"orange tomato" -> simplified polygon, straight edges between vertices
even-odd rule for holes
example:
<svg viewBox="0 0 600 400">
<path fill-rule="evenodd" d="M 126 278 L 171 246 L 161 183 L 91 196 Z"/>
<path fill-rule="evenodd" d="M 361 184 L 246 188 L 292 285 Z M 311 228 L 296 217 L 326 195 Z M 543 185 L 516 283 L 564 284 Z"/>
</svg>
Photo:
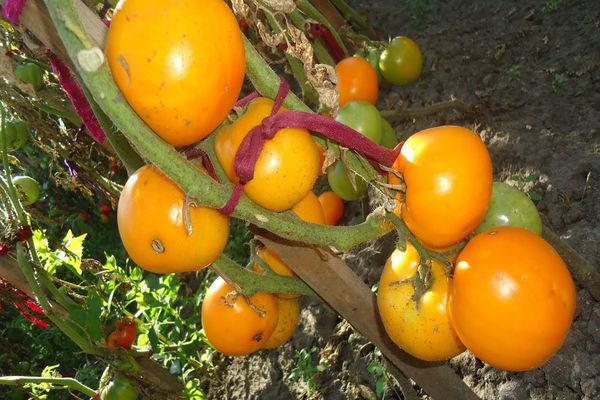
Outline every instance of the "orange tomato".
<svg viewBox="0 0 600 400">
<path fill-rule="evenodd" d="M 126 0 L 120 2 L 113 17 L 107 36 L 106 55 L 115 80 L 128 102 L 141 118 L 164 140 L 175 146 L 181 146 L 194 143 L 211 133 L 227 116 L 239 96 L 245 73 L 245 55 L 241 33 L 235 17 L 225 2 L 221 0 L 186 0 L 167 3 L 159 0 Z"/>
<path fill-rule="evenodd" d="M 286 299 L 280 298 L 277 300 L 278 304 L 278 321 L 274 331 L 262 348 L 265 349 L 272 349 L 280 346 L 287 342 L 293 335 L 297 327 L 300 320 L 300 304 L 298 299 Z"/>
<path fill-rule="evenodd" d="M 208 341 L 219 351 L 228 355 L 246 355 L 254 352 L 263 347 L 277 326 L 278 316 L 278 309 L 277 298 L 269 293 L 258 293 L 248 298 L 235 292 L 236 291 L 219 276 L 211 285 L 207 291 L 202 306 L 202 325 Z"/>
<path fill-rule="evenodd" d="M 155 167 L 148 165 L 141 168 L 128 178 L 120 197 L 117 212 L 118 229 L 124 246 L 132 260 L 142 268 L 155 273 L 167 273 L 197 270 L 206 267 L 220 255 L 227 243 L 229 231 L 229 218 L 214 209 L 206 207 L 189 207 L 189 214 L 192 231 L 189 235 L 184 222 L 184 212 L 185 194 L 178 186 Z"/>
<path fill-rule="evenodd" d="M 344 214 L 344 205 L 343 201 L 335 192 L 331 191 L 327 191 L 319 195 L 318 199 L 322 206 L 325 217 L 325 223 L 329 225 L 336 225 L 340 221 Z"/>
<path fill-rule="evenodd" d="M 326 222 L 323 208 L 317 196 L 311 190 L 302 200 L 292 207 L 292 211 L 297 215 L 304 221 L 313 223 L 318 224 L 325 224 Z"/>
<path fill-rule="evenodd" d="M 576 302 L 575 286 L 566 265 L 554 249 L 539 236 L 523 228 L 511 227 L 497 227 L 474 236 L 458 256 L 454 276 L 454 282 L 449 301 L 451 317 L 458 335 L 465 345 L 479 358 L 497 368 L 514 371 L 521 371 L 538 367 L 551 357 L 561 346 L 567 334 L 574 315 Z"/>
<path fill-rule="evenodd" d="M 288 265 L 284 263 L 278 255 L 267 247 L 257 248 L 257 255 L 264 261 L 268 264 L 272 271 L 279 275 L 286 276 L 290 277 L 295 275 L 292 269 Z M 297 298 L 301 294 L 293 293 L 275 293 L 278 298 L 289 299 Z M 253 268 L 256 272 L 262 273 L 263 269 L 259 264 L 255 264 Z"/>
<path fill-rule="evenodd" d="M 416 358 L 428 361 L 435 361 L 446 360 L 459 354 L 466 349 L 458 338 L 451 322 L 447 305 L 448 299 L 448 293 L 452 285 L 451 279 L 447 276 L 443 265 L 436 260 L 432 260 L 432 286 L 415 301 L 415 289 L 411 280 L 415 277 L 420 259 L 418 251 L 408 242 L 406 251 L 395 250 L 387 261 L 381 276 L 377 298 L 379 311 L 386 331 L 394 343 Z"/>
<path fill-rule="evenodd" d="M 426 245 L 433 248 L 441 248 L 450 246 L 462 240 L 480 224 L 484 217 L 491 197 L 493 180 L 491 158 L 485 145 L 478 135 L 466 128 L 455 126 L 442 126 L 424 130 L 414 134 L 404 143 L 401 153 L 395 164 L 403 175 L 406 186 L 406 194 L 400 215 L 414 235 Z"/>
<path fill-rule="evenodd" d="M 344 59 L 337 64 L 335 69 L 338 80 L 337 85 L 337 90 L 340 96 L 339 103 L 341 108 L 348 102 L 354 100 L 363 100 L 373 104 L 377 103 L 378 91 L 378 80 L 377 73 L 371 64 L 364 58 L 357 56 L 353 56 Z"/>
<path fill-rule="evenodd" d="M 318 149 L 310 133 L 304 129 L 287 128 L 278 131 L 274 137 L 266 142 L 256 163 L 254 178 L 247 183 L 244 188 L 245 194 L 256 203 L 267 209 L 278 212 L 290 209 L 307 195 L 314 185 L 319 173 L 320 162 Z M 257 98 L 250 103 L 245 113 L 232 124 L 221 129 L 215 141 L 215 149 L 218 160 L 230 178 L 234 182 L 239 181 L 234 171 L 234 161 L 235 155 L 241 143 L 250 130 L 261 123 L 264 118 L 270 115 L 274 103 L 272 99 L 262 98 Z"/>
</svg>

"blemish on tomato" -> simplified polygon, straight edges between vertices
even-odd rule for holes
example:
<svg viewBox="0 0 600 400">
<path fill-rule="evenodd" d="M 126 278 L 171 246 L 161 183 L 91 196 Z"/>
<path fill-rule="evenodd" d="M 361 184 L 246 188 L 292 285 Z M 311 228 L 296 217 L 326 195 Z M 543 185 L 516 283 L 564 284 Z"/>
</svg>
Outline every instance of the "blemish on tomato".
<svg viewBox="0 0 600 400">
<path fill-rule="evenodd" d="M 123 55 L 119 55 L 118 57 L 118 61 L 125 71 L 128 77 L 129 82 L 131 83 L 132 79 L 131 78 L 130 67 L 127 61 Z"/>
<path fill-rule="evenodd" d="M 263 333 L 261 332 L 257 334 L 253 337 L 253 338 L 254 341 L 258 342 L 262 341 L 263 337 Z"/>
</svg>

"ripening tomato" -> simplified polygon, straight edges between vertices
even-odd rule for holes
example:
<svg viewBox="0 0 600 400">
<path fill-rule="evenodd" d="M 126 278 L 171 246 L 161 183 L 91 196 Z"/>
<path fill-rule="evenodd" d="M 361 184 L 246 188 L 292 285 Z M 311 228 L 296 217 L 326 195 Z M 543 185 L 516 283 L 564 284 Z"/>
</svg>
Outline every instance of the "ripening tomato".
<svg viewBox="0 0 600 400">
<path fill-rule="evenodd" d="M 318 147 L 309 132 L 304 129 L 286 128 L 278 131 L 272 139 L 266 142 L 256 163 L 254 178 L 244 186 L 244 193 L 256 203 L 267 209 L 278 212 L 290 209 L 307 195 L 312 188 L 319 174 L 320 160 Z M 235 155 L 241 143 L 250 130 L 261 123 L 264 118 L 270 115 L 274 104 L 273 100 L 266 98 L 257 98 L 250 103 L 245 113 L 232 124 L 221 129 L 215 141 L 215 149 L 218 160 L 232 181 L 237 182 L 238 178 L 234 171 L 234 163 Z"/>
<path fill-rule="evenodd" d="M 130 317 L 125 317 L 116 322 L 116 332 L 120 332 L 119 339 L 119 346 L 126 349 L 131 349 L 132 346 L 137 336 L 137 325 L 134 320 Z"/>
<path fill-rule="evenodd" d="M 241 31 L 231 10 L 223 0 L 183 0 L 166 4 L 163 0 L 123 0 L 117 6 L 108 32 L 106 48 L 107 59 L 116 82 L 131 106 L 146 123 L 150 127 L 167 142 L 175 146 L 189 145 L 198 141 L 213 131 L 226 118 L 239 96 L 245 73 L 245 56 Z"/>
<path fill-rule="evenodd" d="M 343 59 L 336 65 L 335 70 L 338 80 L 336 88 L 339 94 L 339 105 L 342 107 L 350 101 L 355 100 L 363 100 L 376 105 L 378 94 L 378 83 L 377 72 L 367 60 L 359 56 L 354 56 Z"/>
<path fill-rule="evenodd" d="M 462 240 L 480 224 L 484 217 L 491 197 L 493 180 L 491 158 L 485 145 L 478 135 L 466 128 L 455 126 L 440 126 L 415 133 L 406 140 L 395 165 L 403 175 L 406 186 L 405 200 L 402 205 L 401 215 L 410 230 L 426 245 L 433 248 L 441 248 L 450 246 Z"/>
<path fill-rule="evenodd" d="M 254 352 L 262 348 L 269 338 L 277 325 L 278 317 L 278 309 L 277 298 L 271 293 L 258 293 L 252 296 L 248 297 L 236 293 L 232 287 L 219 277 L 211 285 L 207 291 L 202 306 L 202 325 L 208 341 L 219 351 L 228 355 L 246 355 Z"/>
<path fill-rule="evenodd" d="M 317 196 L 311 190 L 302 200 L 292 207 L 292 211 L 301 219 L 304 221 L 313 223 L 318 224 L 325 224 L 325 217 L 323 208 Z"/>
<path fill-rule="evenodd" d="M 458 338 L 451 322 L 447 305 L 448 299 L 448 293 L 452 285 L 452 281 L 446 274 L 445 267 L 439 262 L 433 259 L 431 272 L 432 286 L 415 301 L 415 288 L 412 281 L 415 277 L 420 260 L 419 254 L 411 244 L 407 243 L 406 251 L 395 250 L 387 261 L 381 276 L 377 298 L 379 311 L 386 331 L 394 343 L 416 358 L 428 361 L 435 361 L 446 360 L 459 354 L 466 349 Z"/>
<path fill-rule="evenodd" d="M 336 225 L 340 221 L 344 214 L 344 205 L 343 201 L 335 192 L 331 191 L 327 191 L 319 195 L 318 199 L 321 204 L 325 218 L 325 223 L 328 225 Z"/>
<path fill-rule="evenodd" d="M 280 346 L 287 342 L 292 336 L 297 327 L 300 320 L 300 304 L 298 299 L 288 299 L 280 298 L 277 300 L 278 304 L 278 322 L 272 334 L 262 348 L 265 349 L 272 349 Z"/>
<path fill-rule="evenodd" d="M 105 387 L 101 389 L 100 396 L 100 400 L 136 400 L 139 395 L 136 389 L 130 381 L 121 374 L 116 374 L 111 382 Z"/>
<path fill-rule="evenodd" d="M 272 271 L 279 275 L 286 276 L 290 277 L 295 275 L 292 269 L 288 265 L 284 263 L 278 255 L 270 249 L 266 247 L 261 247 L 256 250 L 257 255 L 264 261 L 265 261 Z M 291 299 L 296 298 L 301 295 L 297 293 L 274 293 L 278 298 Z M 254 271 L 261 273 L 263 272 L 263 268 L 260 265 L 256 264 L 253 267 Z"/>
<path fill-rule="evenodd" d="M 558 350 L 566 337 L 574 316 L 576 301 L 575 287 L 567 266 L 552 246 L 539 236 L 523 228 L 505 226 L 493 228 L 473 237 L 457 257 L 453 285 L 449 301 L 451 317 L 458 335 L 469 350 L 482 360 L 497 368 L 513 371 L 522 371 L 540 366 Z"/>
<path fill-rule="evenodd" d="M 539 235 L 542 233 L 542 223 L 541 218 L 534 203 L 527 195 L 516 188 L 502 182 L 494 182 L 491 200 L 483 222 L 476 228 L 475 233 L 479 233 L 498 226 L 518 226 L 529 230 Z"/>
<path fill-rule="evenodd" d="M 401 85 L 410 83 L 418 79 L 421 74 L 423 65 L 423 58 L 420 50 L 417 44 L 410 38 L 403 36 L 397 36 L 388 45 L 386 49 L 382 52 L 379 63 L 381 73 L 386 80 L 392 84 Z"/>
<path fill-rule="evenodd" d="M 191 233 L 188 232 L 185 222 L 185 194 L 178 186 L 155 167 L 148 165 L 141 168 L 128 178 L 120 197 L 117 212 L 117 219 L 119 231 L 124 246 L 132 260 L 142 268 L 155 273 L 168 273 L 198 270 L 207 266 L 215 260 L 225 248 L 229 232 L 229 218 L 218 211 L 207 207 L 189 207 Z"/>
</svg>

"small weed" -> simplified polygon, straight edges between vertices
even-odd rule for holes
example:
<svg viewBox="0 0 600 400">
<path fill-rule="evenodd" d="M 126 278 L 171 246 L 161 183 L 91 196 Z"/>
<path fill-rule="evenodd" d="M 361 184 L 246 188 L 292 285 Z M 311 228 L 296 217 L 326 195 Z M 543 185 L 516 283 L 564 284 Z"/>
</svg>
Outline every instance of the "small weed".
<svg viewBox="0 0 600 400">
<path fill-rule="evenodd" d="M 543 8 L 543 12 L 550 13 L 548 12 L 553 12 L 559 9 L 560 0 L 547 0 Z"/>
<path fill-rule="evenodd" d="M 297 350 L 295 355 L 296 357 L 296 365 L 295 367 L 289 376 L 290 381 L 294 383 L 301 379 L 303 381 L 307 384 L 309 397 L 314 393 L 320 391 L 320 386 L 315 377 L 317 373 L 325 371 L 329 365 L 325 364 L 321 364 L 315 365 L 313 358 L 314 353 L 318 350 L 314 347 L 308 350 L 306 349 Z"/>
<path fill-rule="evenodd" d="M 535 173 L 530 173 L 526 175 L 513 175 L 511 178 L 515 183 L 516 188 L 529 196 L 532 201 L 536 203 L 542 200 L 543 196 L 538 192 L 531 189 L 531 186 L 539 180 L 541 174 Z"/>
<path fill-rule="evenodd" d="M 568 77 L 563 74 L 559 73 L 555 74 L 553 78 L 552 85 L 553 89 L 556 91 L 566 83 L 568 79 Z"/>
<path fill-rule="evenodd" d="M 384 366 L 381 352 L 377 347 L 373 353 L 373 358 L 366 369 L 376 377 L 376 383 L 375 392 L 378 399 L 380 400 L 384 399 L 388 386 L 389 378 Z"/>
<path fill-rule="evenodd" d="M 516 64 L 518 65 L 514 65 L 507 70 L 507 74 L 511 79 L 515 80 L 519 78 L 521 73 L 520 66 L 520 65 Z"/>
<path fill-rule="evenodd" d="M 411 15 L 410 24 L 411 27 L 416 28 L 420 27 L 424 19 L 426 13 L 430 11 L 431 8 L 429 0 L 405 0 L 403 3 L 402 8 L 406 11 Z"/>
</svg>

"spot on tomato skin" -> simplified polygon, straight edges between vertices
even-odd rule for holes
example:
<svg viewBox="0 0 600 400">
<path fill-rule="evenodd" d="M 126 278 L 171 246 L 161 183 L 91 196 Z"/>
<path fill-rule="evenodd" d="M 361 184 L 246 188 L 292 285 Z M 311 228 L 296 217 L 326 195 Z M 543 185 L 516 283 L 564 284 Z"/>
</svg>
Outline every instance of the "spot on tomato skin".
<svg viewBox="0 0 600 400">
<path fill-rule="evenodd" d="M 263 333 L 261 332 L 257 333 L 253 338 L 253 340 L 257 342 L 261 342 L 263 338 Z"/>
</svg>

